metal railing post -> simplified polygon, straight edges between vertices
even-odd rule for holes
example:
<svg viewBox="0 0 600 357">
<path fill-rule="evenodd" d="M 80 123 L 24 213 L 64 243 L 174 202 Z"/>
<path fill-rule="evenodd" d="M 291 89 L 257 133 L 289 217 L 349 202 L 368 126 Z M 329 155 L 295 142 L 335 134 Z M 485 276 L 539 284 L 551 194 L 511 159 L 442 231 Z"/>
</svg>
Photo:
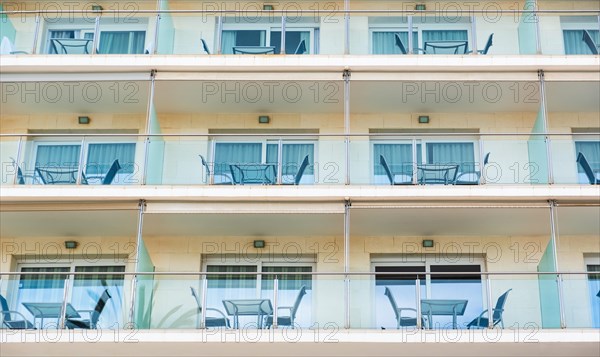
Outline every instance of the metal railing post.
<svg viewBox="0 0 600 357">
<path fill-rule="evenodd" d="M 421 329 L 423 328 L 422 323 L 422 316 L 421 305 L 420 301 L 421 301 L 420 280 L 419 276 L 417 274 L 417 277 L 415 281 L 415 287 L 416 309 L 416 316 L 417 314 L 416 321 L 417 319 L 416 324 L 417 329 Z"/>
<path fill-rule="evenodd" d="M 491 280 L 489 275 L 486 275 L 486 285 L 487 303 L 488 307 L 487 311 L 488 319 L 488 328 L 491 329 L 493 328 L 493 303 L 491 293 Z"/>
<path fill-rule="evenodd" d="M 544 71 L 539 69 L 538 73 L 540 89 L 541 108 L 543 116 L 542 124 L 543 124 L 544 139 L 547 157 L 546 156 L 547 174 L 548 184 L 554 184 L 553 166 L 552 159 L 551 140 L 549 136 L 547 135 L 548 131 L 548 116 L 546 98 L 545 86 Z"/>
<path fill-rule="evenodd" d="M 76 183 L 76 185 L 80 185 L 82 182 L 82 176 L 84 171 L 83 171 L 85 148 L 84 150 L 85 144 L 85 136 L 83 136 L 81 142 L 80 147 L 79 158 L 78 162 L 77 175 L 75 179 Z"/>
<path fill-rule="evenodd" d="M 16 158 L 14 164 L 14 172 L 13 185 L 17 185 L 19 182 L 18 183 L 19 178 L 20 160 L 21 156 L 22 144 L 23 137 L 19 135 L 19 138 L 17 148 L 17 153 Z M 25 180 L 25 178 L 23 175 L 23 180 Z M 32 184 L 34 183 L 32 177 Z"/>
<path fill-rule="evenodd" d="M 278 288 L 279 290 L 278 283 L 279 283 L 277 274 L 274 278 L 273 305 L 273 312 L 272 316 L 273 322 L 273 329 L 277 329 L 278 327 Z"/>
<path fill-rule="evenodd" d="M 350 271 L 350 256 L 349 252 L 350 238 L 350 201 L 345 201 L 344 220 L 344 272 L 347 273 Z M 346 329 L 350 329 L 350 283 L 349 276 L 345 274 L 344 283 L 344 302 L 345 314 L 344 325 Z"/>
<path fill-rule="evenodd" d="M 34 36 L 31 52 L 32 54 L 36 54 L 37 52 L 37 46 L 39 38 L 40 24 L 40 14 L 36 15 L 35 24 L 36 22 Z"/>
<path fill-rule="evenodd" d="M 159 35 L 160 23 L 161 18 L 160 13 L 156 15 L 155 34 L 154 38 L 152 51 L 150 51 L 150 54 L 157 54 L 158 52 Z"/>
<path fill-rule="evenodd" d="M 203 275 L 202 285 L 201 298 L 201 313 L 200 328 L 205 329 L 206 327 L 206 314 L 207 298 L 208 280 L 206 275 Z"/>
<path fill-rule="evenodd" d="M 97 16 L 95 19 L 94 35 L 92 43 L 92 53 L 90 54 L 94 55 L 97 54 L 97 46 L 99 45 L 100 25 L 100 16 Z"/>
<path fill-rule="evenodd" d="M 408 54 L 413 54 L 414 43 L 413 42 L 413 18 L 412 14 L 407 16 L 408 34 L 408 38 L 407 45 L 408 43 L 408 48 L 407 50 Z"/>
<path fill-rule="evenodd" d="M 350 184 L 350 160 L 349 156 L 350 146 L 350 88 L 350 78 L 351 74 L 349 70 L 344 70 L 343 74 L 344 86 L 344 120 L 345 142 L 345 184 L 348 185 Z"/>
<path fill-rule="evenodd" d="M 471 51 L 472 49 L 472 54 L 476 55 L 479 54 L 478 51 L 477 39 L 476 30 L 476 17 L 474 13 L 471 17 L 471 38 L 472 46 Z"/>
<path fill-rule="evenodd" d="M 67 300 L 69 295 L 70 287 L 70 283 L 72 280 L 73 274 L 65 275 L 65 279 L 63 293 L 63 301 L 62 299 L 60 314 L 57 328 L 60 329 L 64 329 L 66 324 L 66 318 Z M 41 326 L 42 329 L 45 326 Z"/>
<path fill-rule="evenodd" d="M 282 14 L 281 25 L 281 33 L 280 50 L 280 54 L 285 54 L 286 38 L 285 40 L 286 26 L 286 18 L 285 14 Z"/>
</svg>

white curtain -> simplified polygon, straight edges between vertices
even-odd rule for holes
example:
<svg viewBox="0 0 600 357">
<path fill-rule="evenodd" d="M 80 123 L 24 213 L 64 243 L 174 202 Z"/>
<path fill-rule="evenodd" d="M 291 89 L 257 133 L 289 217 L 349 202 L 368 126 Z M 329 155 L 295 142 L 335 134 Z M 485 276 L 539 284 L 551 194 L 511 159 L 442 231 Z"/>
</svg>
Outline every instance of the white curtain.
<svg viewBox="0 0 600 357">
<path fill-rule="evenodd" d="M 112 143 L 110 144 L 89 144 L 87 162 L 85 170 L 86 175 L 94 175 L 105 174 L 110 168 L 113 162 L 118 159 L 122 169 L 119 173 L 133 173 L 134 171 L 135 143 Z"/>
<path fill-rule="evenodd" d="M 144 54 L 145 35 L 145 31 L 102 31 L 100 36 L 99 53 L 102 54 Z"/>
<path fill-rule="evenodd" d="M 427 155 L 427 164 L 456 164 L 460 165 L 459 172 L 471 172 L 475 171 L 474 154 L 474 143 L 426 143 Z"/>
<path fill-rule="evenodd" d="M 80 145 L 38 145 L 36 156 L 35 167 L 46 168 L 61 168 L 74 169 L 78 167 L 79 161 Z"/>
<path fill-rule="evenodd" d="M 563 33 L 565 50 L 565 54 L 592 54 L 587 44 L 583 40 L 583 30 L 564 30 Z M 596 30 L 588 30 L 588 32 L 594 41 L 596 45 L 600 43 L 600 31 Z"/>
<path fill-rule="evenodd" d="M 230 164 L 249 163 L 261 163 L 262 153 L 262 143 L 217 143 L 215 148 L 214 171 L 215 175 L 222 174 L 230 174 Z"/>
<path fill-rule="evenodd" d="M 373 50 L 373 54 L 402 54 L 399 48 L 396 43 L 395 35 L 398 34 L 401 40 L 407 51 L 408 51 L 408 32 L 381 32 L 373 32 L 372 44 Z M 418 33 L 413 31 L 413 52 L 416 53 L 416 49 L 418 46 Z"/>
<path fill-rule="evenodd" d="M 374 175 L 387 175 L 383 167 L 380 163 L 380 155 L 383 155 L 388 165 L 394 174 L 402 174 L 412 176 L 413 161 L 412 156 L 412 143 L 408 143 L 404 144 L 374 144 L 373 156 L 374 170 Z M 417 163 L 421 162 L 421 154 L 420 145 L 417 145 Z"/>
<path fill-rule="evenodd" d="M 223 31 L 222 34 L 222 54 L 233 54 L 233 47 L 236 45 L 237 31 Z"/>
</svg>

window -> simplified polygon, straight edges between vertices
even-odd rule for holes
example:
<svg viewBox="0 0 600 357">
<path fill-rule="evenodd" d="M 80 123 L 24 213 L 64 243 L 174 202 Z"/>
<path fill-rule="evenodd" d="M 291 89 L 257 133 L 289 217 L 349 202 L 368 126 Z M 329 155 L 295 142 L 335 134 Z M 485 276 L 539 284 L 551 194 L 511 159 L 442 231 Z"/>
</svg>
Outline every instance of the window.
<svg viewBox="0 0 600 357">
<path fill-rule="evenodd" d="M 598 274 L 589 274 L 588 277 L 589 299 L 591 308 L 592 320 L 592 326 L 590 327 L 599 328 L 600 326 L 600 261 L 600 257 L 596 257 L 594 258 L 590 257 L 586 259 L 586 268 L 588 272 L 598 272 Z"/>
<path fill-rule="evenodd" d="M 135 154 L 136 144 L 128 142 L 86 142 L 83 153 L 85 159 L 83 171 L 86 177 L 88 184 L 99 184 L 115 160 L 119 160 L 119 164 L 121 168 L 118 172 L 112 183 L 118 183 L 122 184 L 133 183 L 131 178 L 135 172 Z M 38 141 L 35 143 L 34 156 L 34 168 L 53 169 L 77 170 L 80 161 L 81 147 L 81 143 L 53 142 Z"/>
<path fill-rule="evenodd" d="M 207 272 L 218 272 L 223 273 L 232 272 L 249 274 L 236 275 L 230 274 L 208 275 L 207 307 L 222 307 L 225 299 L 255 299 L 259 298 L 273 300 L 274 274 L 280 272 L 293 273 L 295 274 L 278 275 L 278 306 L 292 306 L 302 286 L 306 286 L 307 294 L 303 298 L 296 315 L 295 323 L 303 327 L 311 326 L 311 316 L 312 276 L 306 273 L 312 273 L 314 259 L 304 258 L 298 262 L 290 263 L 273 259 L 269 262 L 258 262 L 254 264 L 246 264 L 222 263 L 220 259 L 213 260 L 209 258 L 206 267 Z M 256 323 L 256 317 L 240 318 L 240 326 L 250 323 Z M 273 274 L 255 275 L 259 271 L 265 273 L 273 273 Z"/>
<path fill-rule="evenodd" d="M 223 54 L 233 54 L 233 46 L 266 46 L 274 47 L 274 53 L 277 54 L 281 53 L 281 19 L 259 19 L 254 23 L 244 23 L 236 22 L 231 18 L 225 18 L 221 39 L 221 48 Z M 293 19 L 289 17 L 286 24 L 285 41 L 285 54 L 294 54 L 303 40 L 306 48 L 305 54 L 313 53 L 318 53 L 318 29 L 320 21 L 318 18 L 299 17 Z"/>
<path fill-rule="evenodd" d="M 597 176 L 600 171 L 600 141 L 587 140 L 585 141 L 575 141 L 575 153 L 576 157 L 580 151 L 585 157 L 592 169 Z M 584 184 L 588 184 L 589 182 L 588 178 L 587 178 L 581 165 L 577 165 L 578 175 L 578 182 Z"/>
<path fill-rule="evenodd" d="M 124 277 L 123 273 L 126 267 L 117 265 L 99 265 L 89 266 L 82 264 L 75 263 L 73 264 L 58 264 L 59 266 L 47 266 L 24 264 L 19 268 L 21 272 L 33 274 L 19 276 L 18 284 L 13 291 L 12 299 L 16 303 L 11 307 L 27 317 L 33 322 L 34 318 L 30 312 L 24 307 L 23 303 L 63 303 L 65 281 L 71 286 L 70 293 L 66 301 L 76 310 L 93 310 L 99 298 L 106 288 L 111 296 L 107 303 L 100 317 L 99 328 L 122 328 L 124 319 L 122 304 Z M 42 321 L 38 318 L 35 322 L 39 328 L 42 323 L 45 328 L 56 326 L 58 319 L 50 317 Z M 71 272 L 75 273 L 73 279 L 61 274 L 36 275 L 37 272 L 53 272 L 57 273 Z M 115 273 L 113 274 L 103 274 L 77 275 L 78 272 L 96 273 Z M 87 313 L 81 316 L 85 318 L 89 317 Z"/>
<path fill-rule="evenodd" d="M 383 155 L 392 172 L 396 175 L 404 175 L 409 182 L 413 175 L 413 150 L 415 150 L 416 164 L 452 165 L 459 165 L 457 176 L 464 172 L 471 172 L 478 171 L 478 165 L 476 161 L 475 141 L 436 141 L 424 139 L 426 140 L 417 140 L 413 149 L 413 144 L 411 140 L 401 141 L 375 141 L 372 148 L 374 168 L 373 166 L 374 177 L 373 180 L 375 184 L 389 184 L 389 180 L 387 177 L 383 167 L 380 163 L 380 155 Z"/>
<path fill-rule="evenodd" d="M 403 307 L 416 309 L 416 293 L 415 289 L 416 277 L 420 278 L 420 293 L 421 299 L 463 299 L 468 301 L 465 313 L 457 318 L 457 327 L 462 328 L 483 310 L 484 290 L 480 274 L 458 274 L 462 272 L 481 273 L 483 266 L 483 259 L 474 257 L 447 257 L 431 256 L 427 255 L 421 258 L 405 256 L 401 257 L 378 257 L 373 260 L 373 268 L 376 273 L 415 273 L 406 275 L 382 274 L 375 276 L 375 325 L 390 328 L 396 328 L 396 321 L 389 300 L 384 294 L 385 288 L 389 287 L 399 307 Z M 433 316 L 433 328 L 452 328 L 452 316 Z M 445 273 L 428 275 L 421 274 L 426 272 L 433 273 Z M 406 315 L 413 318 L 417 315 Z M 448 274 L 456 271 L 457 274 Z"/>
<path fill-rule="evenodd" d="M 581 29 L 579 30 L 563 30 L 563 34 L 565 50 L 565 54 L 592 54 L 592 53 L 589 47 L 583 40 L 583 31 L 585 31 Z M 596 45 L 600 43 L 600 30 L 587 29 L 587 31 Z"/>
<path fill-rule="evenodd" d="M 262 163 L 273 164 L 278 164 L 281 157 L 282 183 L 290 183 L 294 181 L 294 178 L 305 156 L 309 155 L 309 165 L 306 169 L 300 183 L 305 184 L 314 183 L 314 165 L 315 143 L 310 141 L 284 141 L 280 146 L 278 141 L 267 141 L 256 142 L 217 142 L 215 146 L 214 161 L 214 167 L 215 177 L 224 175 L 230 177 L 230 164 L 258 164 Z M 274 172 L 268 172 L 268 176 L 274 176 L 278 174 L 277 170 Z M 276 182 L 277 177 L 268 177 L 272 182 Z"/>
<path fill-rule="evenodd" d="M 114 19 L 108 20 L 101 20 L 99 31 L 99 41 L 97 51 L 100 54 L 143 54 L 145 50 L 147 19 L 140 18 L 136 18 L 134 24 L 132 19 L 127 19 L 132 23 L 121 23 Z M 76 54 L 87 53 L 91 54 L 94 37 L 95 26 L 93 21 L 78 19 L 65 19 L 57 21 L 48 24 L 48 30 L 46 34 L 46 50 L 48 54 L 65 53 L 63 52 Z M 59 40 L 58 42 L 67 45 L 64 49 L 57 45 L 54 40 Z M 59 41 L 62 39 L 72 39 L 78 41 Z M 81 48 L 85 46 L 86 52 Z"/>
</svg>

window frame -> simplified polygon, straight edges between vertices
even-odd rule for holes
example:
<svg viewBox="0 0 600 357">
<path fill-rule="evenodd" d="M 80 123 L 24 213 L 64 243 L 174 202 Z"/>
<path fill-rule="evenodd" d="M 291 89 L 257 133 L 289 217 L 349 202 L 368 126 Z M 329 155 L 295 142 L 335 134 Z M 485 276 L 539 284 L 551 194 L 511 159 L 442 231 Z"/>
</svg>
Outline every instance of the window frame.
<svg viewBox="0 0 600 357">
<path fill-rule="evenodd" d="M 281 22 L 278 26 L 270 22 L 268 23 L 262 23 L 224 23 L 221 31 L 265 31 L 265 44 L 262 46 L 273 46 L 271 43 L 271 32 L 281 32 Z M 319 27 L 303 26 L 309 24 L 302 23 L 300 27 L 297 24 L 286 22 L 286 32 L 309 32 L 310 45 L 307 48 L 307 54 L 318 54 L 315 39 L 316 34 Z M 315 26 L 319 25 L 319 23 L 314 22 Z M 221 39 L 223 37 L 221 33 Z"/>
</svg>

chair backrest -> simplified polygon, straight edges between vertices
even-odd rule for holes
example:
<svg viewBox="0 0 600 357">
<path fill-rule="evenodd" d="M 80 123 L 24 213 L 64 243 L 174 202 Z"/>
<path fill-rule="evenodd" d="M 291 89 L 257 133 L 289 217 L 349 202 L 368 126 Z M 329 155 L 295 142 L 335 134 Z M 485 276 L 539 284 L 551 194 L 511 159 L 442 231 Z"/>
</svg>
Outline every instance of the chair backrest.
<svg viewBox="0 0 600 357">
<path fill-rule="evenodd" d="M 303 54 L 307 52 L 306 44 L 305 40 L 301 40 L 294 53 L 295 54 Z"/>
<path fill-rule="evenodd" d="M 304 173 L 309 163 L 309 157 L 310 156 L 306 155 L 301 164 L 297 173 L 295 177 L 294 182 L 295 185 L 299 185 L 299 184 Z"/>
<path fill-rule="evenodd" d="M 392 294 L 390 289 L 386 285 L 384 295 L 386 295 L 387 296 L 389 300 L 395 315 L 395 318 L 398 319 L 399 317 L 398 312 L 398 308 L 395 299 Z"/>
<path fill-rule="evenodd" d="M 497 300 L 493 315 L 493 319 L 495 323 L 496 322 L 498 321 L 502 318 L 502 314 L 509 292 L 513 289 L 509 289 L 503 294 Z"/>
<path fill-rule="evenodd" d="M 389 180 L 391 185 L 394 185 L 394 176 L 391 171 L 383 155 L 380 155 L 380 163 L 383 167 Z"/>
<path fill-rule="evenodd" d="M 113 163 L 109 169 L 102 182 L 103 185 L 110 185 L 114 179 L 117 173 L 121 168 L 119 164 L 118 159 L 116 159 Z"/>
<path fill-rule="evenodd" d="M 203 49 L 206 53 L 206 54 L 210 54 L 210 52 L 208 48 L 208 46 L 206 42 L 202 37 L 201 40 L 201 41 Z"/>
<path fill-rule="evenodd" d="M 584 30 L 582 39 L 583 41 L 589 48 L 592 53 L 592 54 L 597 55 L 599 54 L 597 45 L 596 45 L 591 36 L 587 30 Z"/>
<path fill-rule="evenodd" d="M 203 156 L 201 155 L 199 155 L 201 162 L 205 169 L 208 177 L 209 175 L 210 177 L 210 168 L 207 162 Z"/>
<path fill-rule="evenodd" d="M 95 328 L 99 318 L 107 302 L 112 296 L 109 294 L 108 289 L 107 290 L 106 288 L 100 297 L 91 315 L 91 328 Z"/>
<path fill-rule="evenodd" d="M 1 294 L 0 297 L 0 305 L 2 312 L 9 311 L 9 309 L 7 301 Z M 6 322 L 10 322 L 11 320 L 11 314 L 9 313 L 3 313 L 3 321 Z"/>
<path fill-rule="evenodd" d="M 594 185 L 598 182 L 591 167 L 588 162 L 584 155 L 580 152 L 579 152 L 577 157 L 577 161 L 582 168 L 583 168 L 584 172 L 590 183 L 590 184 Z"/>
<path fill-rule="evenodd" d="M 408 52 L 406 48 L 402 42 L 398 34 L 395 34 L 395 43 L 397 47 L 398 47 L 402 54 L 407 54 Z"/>
<path fill-rule="evenodd" d="M 198 309 L 199 312 L 201 312 L 202 308 L 201 302 L 199 297 L 197 293 L 195 288 L 190 286 L 191 292 L 191 293 L 193 297 L 196 302 Z"/>
<path fill-rule="evenodd" d="M 304 284 L 300 289 L 295 301 L 290 312 L 292 318 L 295 318 L 296 313 L 299 306 L 301 302 L 304 295 L 306 295 L 306 287 Z"/>
<path fill-rule="evenodd" d="M 483 161 L 484 166 L 488 164 L 489 160 L 489 159 L 491 152 L 489 152 L 485 155 L 484 159 L 484 163 Z"/>
<path fill-rule="evenodd" d="M 488 39 L 484 48 L 481 53 L 483 54 L 487 54 L 489 50 L 489 49 L 493 44 L 493 34 L 494 36 L 493 32 L 488 38 Z"/>
</svg>

